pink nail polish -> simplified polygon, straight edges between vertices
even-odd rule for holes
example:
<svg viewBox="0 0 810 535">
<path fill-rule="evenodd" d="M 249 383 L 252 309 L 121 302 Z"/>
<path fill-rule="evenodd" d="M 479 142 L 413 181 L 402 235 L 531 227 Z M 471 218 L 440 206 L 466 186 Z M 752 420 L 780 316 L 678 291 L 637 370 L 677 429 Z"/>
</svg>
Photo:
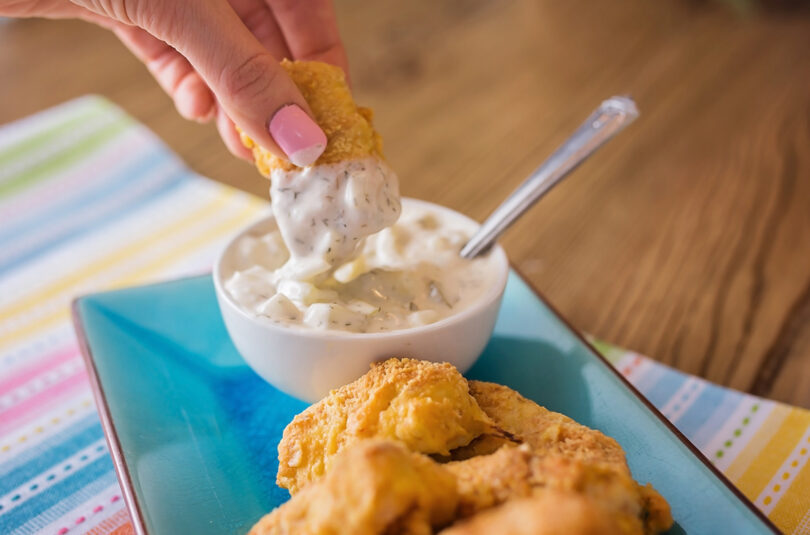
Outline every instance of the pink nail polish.
<svg viewBox="0 0 810 535">
<path fill-rule="evenodd" d="M 271 119 L 269 127 L 270 134 L 292 163 L 300 167 L 312 165 L 320 156 L 326 148 L 327 138 L 321 129 L 299 106 L 292 104 L 280 108 Z"/>
</svg>

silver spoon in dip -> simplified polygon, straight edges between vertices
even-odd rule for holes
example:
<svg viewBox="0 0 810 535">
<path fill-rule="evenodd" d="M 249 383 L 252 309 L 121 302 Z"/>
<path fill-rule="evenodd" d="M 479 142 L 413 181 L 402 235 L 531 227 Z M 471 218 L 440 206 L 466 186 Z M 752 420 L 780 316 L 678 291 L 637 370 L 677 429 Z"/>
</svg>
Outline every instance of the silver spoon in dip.
<svg viewBox="0 0 810 535">
<path fill-rule="evenodd" d="M 636 119 L 639 114 L 635 103 L 631 98 L 624 96 L 614 96 L 604 101 L 568 139 L 547 159 L 502 203 L 491 214 L 461 250 L 460 256 L 470 259 L 488 251 L 502 233 L 532 206 L 580 164 L 593 154 L 596 150 Z"/>
</svg>

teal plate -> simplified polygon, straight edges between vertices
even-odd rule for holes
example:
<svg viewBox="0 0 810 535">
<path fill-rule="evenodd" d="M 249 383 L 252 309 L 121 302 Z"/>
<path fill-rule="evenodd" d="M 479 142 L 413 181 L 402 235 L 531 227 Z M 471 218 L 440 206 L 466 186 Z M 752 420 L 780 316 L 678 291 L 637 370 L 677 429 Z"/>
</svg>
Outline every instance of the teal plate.
<svg viewBox="0 0 810 535">
<path fill-rule="evenodd" d="M 264 514 L 288 499 L 288 492 L 275 486 L 276 448 L 284 426 L 307 405 L 278 391 L 258 377 L 243 361 L 230 341 L 220 316 L 210 275 L 81 297 L 74 304 L 74 319 L 95 391 L 96 399 L 119 478 L 136 531 L 142 534 L 244 534 Z M 671 533 L 779 533 L 767 519 L 516 274 L 511 275 L 493 337 L 482 356 L 466 376 L 508 385 L 541 404 L 616 438 L 623 447 L 636 480 L 652 483 L 671 504 L 676 524 Z"/>
</svg>

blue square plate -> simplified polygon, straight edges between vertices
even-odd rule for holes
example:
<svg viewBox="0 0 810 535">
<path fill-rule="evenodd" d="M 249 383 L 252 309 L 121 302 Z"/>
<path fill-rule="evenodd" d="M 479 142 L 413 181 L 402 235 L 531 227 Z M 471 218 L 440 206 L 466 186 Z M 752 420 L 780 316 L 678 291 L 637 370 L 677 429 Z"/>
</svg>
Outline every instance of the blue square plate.
<svg viewBox="0 0 810 535">
<path fill-rule="evenodd" d="M 263 515 L 289 498 L 288 492 L 275 486 L 277 446 L 284 426 L 307 405 L 267 385 L 245 364 L 230 341 L 220 317 L 210 275 L 81 297 L 74 304 L 74 319 L 95 390 L 102 421 L 136 531 L 143 534 L 244 534 Z M 511 274 L 493 338 L 467 377 L 505 384 L 552 410 L 562 412 L 617 439 L 623 447 L 636 480 L 652 483 L 670 503 L 677 523 L 672 533 L 779 533 L 730 483 L 517 275 Z"/>
</svg>

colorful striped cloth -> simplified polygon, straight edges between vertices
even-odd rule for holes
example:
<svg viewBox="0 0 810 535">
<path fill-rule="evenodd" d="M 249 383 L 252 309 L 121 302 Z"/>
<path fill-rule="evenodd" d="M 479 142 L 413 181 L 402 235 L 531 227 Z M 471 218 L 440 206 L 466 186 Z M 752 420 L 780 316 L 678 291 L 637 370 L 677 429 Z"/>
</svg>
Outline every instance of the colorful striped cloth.
<svg viewBox="0 0 810 535">
<path fill-rule="evenodd" d="M 92 399 L 69 317 L 69 301 L 78 294 L 207 271 L 225 238 L 267 210 L 266 202 L 195 175 L 152 134 L 103 98 L 85 97 L 0 128 L 0 407 L 0 534 L 46 533 L 50 535 L 132 533 Z M 722 388 L 671 369 L 646 358 L 599 343 L 600 350 L 786 533 L 810 533 L 810 412 Z"/>
</svg>

